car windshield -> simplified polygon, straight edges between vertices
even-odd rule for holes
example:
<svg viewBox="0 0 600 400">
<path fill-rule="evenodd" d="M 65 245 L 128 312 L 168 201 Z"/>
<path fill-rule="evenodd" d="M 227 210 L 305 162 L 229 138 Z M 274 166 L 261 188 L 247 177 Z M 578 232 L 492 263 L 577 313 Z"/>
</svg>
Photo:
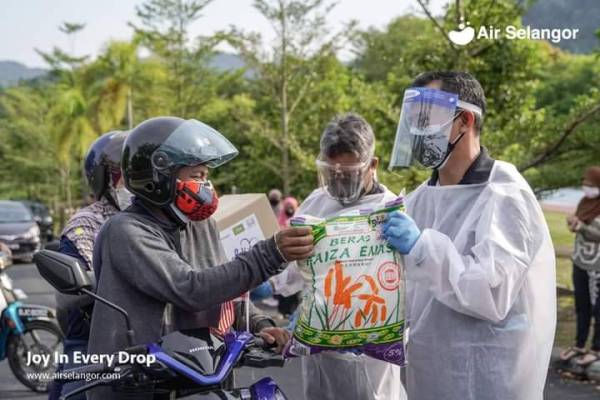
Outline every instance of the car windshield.
<svg viewBox="0 0 600 400">
<path fill-rule="evenodd" d="M 18 203 L 0 203 L 0 223 L 25 222 L 33 220 L 32 215 L 28 209 L 22 204 Z"/>
<path fill-rule="evenodd" d="M 42 218 L 46 216 L 49 216 L 49 212 L 45 205 L 35 202 L 31 202 L 23 201 L 22 203 L 24 204 L 30 209 L 34 216 L 37 216 Z"/>
</svg>

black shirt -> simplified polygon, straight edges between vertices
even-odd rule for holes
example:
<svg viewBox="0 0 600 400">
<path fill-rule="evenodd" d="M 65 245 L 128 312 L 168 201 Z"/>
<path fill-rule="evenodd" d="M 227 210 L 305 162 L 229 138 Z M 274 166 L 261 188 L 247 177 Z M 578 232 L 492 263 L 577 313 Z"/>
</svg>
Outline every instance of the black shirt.
<svg viewBox="0 0 600 400">
<path fill-rule="evenodd" d="M 494 164 L 494 159 L 490 157 L 486 148 L 482 146 L 480 149 L 480 153 L 470 166 L 461 180 L 458 184 L 460 185 L 484 183 L 488 181 Z M 432 173 L 431 177 L 427 184 L 430 186 L 436 186 L 438 181 L 439 173 L 436 168 Z"/>
</svg>

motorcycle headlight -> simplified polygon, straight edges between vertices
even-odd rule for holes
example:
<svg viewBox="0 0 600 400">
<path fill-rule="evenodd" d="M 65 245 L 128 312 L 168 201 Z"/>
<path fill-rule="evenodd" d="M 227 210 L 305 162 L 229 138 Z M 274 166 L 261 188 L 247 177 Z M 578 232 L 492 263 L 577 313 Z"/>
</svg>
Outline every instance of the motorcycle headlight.
<svg viewBox="0 0 600 400">
<path fill-rule="evenodd" d="M 39 240 L 40 231 L 38 226 L 36 225 L 34 226 L 32 226 L 26 233 L 22 235 L 22 238 L 27 239 L 34 239 L 38 238 Z"/>
</svg>

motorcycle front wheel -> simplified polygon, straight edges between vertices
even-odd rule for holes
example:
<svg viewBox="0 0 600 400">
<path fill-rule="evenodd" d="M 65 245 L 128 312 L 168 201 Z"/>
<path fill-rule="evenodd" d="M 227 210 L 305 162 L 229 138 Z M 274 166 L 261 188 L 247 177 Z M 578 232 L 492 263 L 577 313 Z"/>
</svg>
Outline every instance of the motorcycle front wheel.
<svg viewBox="0 0 600 400">
<path fill-rule="evenodd" d="M 10 368 L 17 379 L 24 385 L 30 389 L 37 392 L 47 392 L 49 384 L 56 369 L 55 360 L 55 354 L 62 354 L 63 335 L 56 322 L 39 320 L 37 321 L 24 322 L 25 330 L 22 335 L 11 334 L 8 339 L 7 350 L 7 356 Z M 49 361 L 47 365 L 42 362 L 32 362 L 28 365 L 29 354 L 46 355 L 50 355 Z"/>
</svg>

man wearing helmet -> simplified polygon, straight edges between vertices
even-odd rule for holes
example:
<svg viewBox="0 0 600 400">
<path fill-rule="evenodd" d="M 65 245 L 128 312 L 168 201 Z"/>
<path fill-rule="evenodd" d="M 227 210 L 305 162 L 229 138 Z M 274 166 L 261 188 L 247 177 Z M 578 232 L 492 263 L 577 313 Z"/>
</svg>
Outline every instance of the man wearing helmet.
<svg viewBox="0 0 600 400">
<path fill-rule="evenodd" d="M 119 131 L 113 131 L 103 135 L 93 142 L 88 151 L 84 161 L 84 171 L 90 188 L 96 201 L 90 205 L 81 209 L 70 218 L 61 234 L 59 248 L 60 252 L 77 258 L 89 271 L 92 267 L 93 249 L 96 237 L 101 227 L 106 220 L 129 205 L 131 195 L 123 185 L 120 166 L 121 152 L 127 133 Z M 70 296 L 57 293 L 56 297 L 58 313 L 62 328 L 65 334 L 64 345 L 64 352 L 70 359 L 75 352 L 86 352 L 89 335 L 89 317 L 93 303 L 87 297 Z M 63 385 L 55 382 L 50 391 L 49 399 L 54 399 L 78 387 L 82 383 L 76 382 Z M 77 366 L 68 362 L 61 368 L 68 369 Z M 85 399 L 85 395 L 73 398 Z"/>
<path fill-rule="evenodd" d="M 213 268 L 199 268 L 186 260 L 182 247 L 190 246 L 193 241 L 186 240 L 182 243 L 182 231 L 188 222 L 204 220 L 215 212 L 219 199 L 207 178 L 208 168 L 216 168 L 234 158 L 238 153 L 234 146 L 216 130 L 198 121 L 171 117 L 160 117 L 145 121 L 131 131 L 123 147 L 122 168 L 126 187 L 135 195 L 132 206 L 109 221 L 100 232 L 94 251 L 94 265 L 98 280 L 97 293 L 128 311 L 139 343 L 154 342 L 160 337 L 165 306 L 171 304 L 178 309 L 193 313 L 220 306 L 222 311 L 219 319 L 212 328 L 222 331 L 228 329 L 232 322 L 226 309 L 231 300 L 281 271 L 287 262 L 308 257 L 312 252 L 312 236 L 309 228 L 291 228 L 282 230 L 272 238 L 258 243 L 246 253 L 240 255 L 232 261 Z M 89 352 L 97 354 L 109 354 L 127 347 L 127 331 L 124 321 L 112 310 L 100 303 L 96 303 L 92 323 Z M 288 338 L 282 329 L 266 328 L 266 339 L 281 346 Z M 209 250 L 221 243 L 208 242 L 195 244 L 195 252 Z M 94 392 L 92 397 L 102 398 L 101 393 Z"/>
</svg>

